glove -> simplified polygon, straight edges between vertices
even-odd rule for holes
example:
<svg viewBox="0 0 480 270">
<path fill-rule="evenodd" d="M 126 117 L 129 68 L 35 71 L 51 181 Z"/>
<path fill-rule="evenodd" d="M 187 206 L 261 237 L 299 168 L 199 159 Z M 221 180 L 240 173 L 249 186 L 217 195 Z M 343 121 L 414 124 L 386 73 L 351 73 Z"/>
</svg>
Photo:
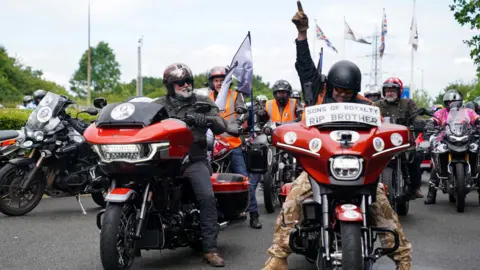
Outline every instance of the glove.
<svg viewBox="0 0 480 270">
<path fill-rule="evenodd" d="M 306 14 L 304 13 L 303 8 L 300 1 L 297 1 L 297 8 L 298 10 L 294 16 L 293 15 L 292 21 L 296 26 L 298 31 L 300 32 L 305 31 L 309 28 L 308 22 L 308 18 Z"/>
<path fill-rule="evenodd" d="M 247 109 L 240 107 L 239 107 L 235 109 L 235 112 L 238 114 L 245 114 L 247 111 Z"/>
<path fill-rule="evenodd" d="M 426 122 L 424 130 L 429 133 L 433 133 L 435 129 L 435 125 L 434 125 L 433 121 L 426 121 Z"/>
<path fill-rule="evenodd" d="M 267 112 L 264 110 L 259 110 L 257 113 L 258 116 L 262 117 L 267 115 Z"/>
<path fill-rule="evenodd" d="M 200 127 L 198 128 L 203 128 L 207 127 L 207 119 L 204 114 L 195 113 L 193 116 L 194 116 L 194 122 L 195 126 Z"/>
</svg>

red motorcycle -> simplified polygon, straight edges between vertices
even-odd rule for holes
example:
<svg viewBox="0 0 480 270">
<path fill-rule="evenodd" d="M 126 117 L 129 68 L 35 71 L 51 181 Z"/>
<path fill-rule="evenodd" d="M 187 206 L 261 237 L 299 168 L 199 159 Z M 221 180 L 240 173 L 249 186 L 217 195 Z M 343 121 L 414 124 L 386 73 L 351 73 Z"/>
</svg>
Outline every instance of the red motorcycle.
<svg viewBox="0 0 480 270">
<path fill-rule="evenodd" d="M 395 231 L 373 226 L 367 209 L 375 201 L 377 185 L 382 172 L 393 156 L 410 148 L 408 127 L 383 122 L 378 107 L 359 104 L 338 103 L 305 107 L 305 118 L 302 122 L 277 127 L 273 134 L 273 145 L 288 152 L 296 158 L 308 175 L 312 188 L 313 196 L 303 201 L 303 219 L 293 223 L 295 227 L 290 236 L 290 248 L 295 253 L 304 255 L 311 263 L 316 262 L 317 269 L 372 269 L 374 262 L 379 258 L 396 250 L 399 245 L 398 235 Z M 378 234 L 392 233 L 396 242 L 392 248 L 373 248 Z M 285 184 L 282 192 L 288 194 L 292 184 Z"/>
<path fill-rule="evenodd" d="M 431 161 L 431 157 L 430 153 L 425 153 L 424 155 L 424 159 L 423 159 L 421 164 L 420 167 L 422 171 L 431 172 L 432 166 Z M 423 133 L 420 133 L 417 137 L 415 141 L 416 143 L 416 147 L 419 148 L 421 143 L 425 142 L 424 138 L 423 137 Z"/>
<path fill-rule="evenodd" d="M 193 191 L 188 180 L 183 175 L 182 166 L 188 158 L 187 154 L 194 137 L 189 128 L 192 119 L 187 116 L 181 119 L 170 117 L 163 106 L 155 103 L 137 102 L 129 102 L 107 105 L 105 99 L 99 98 L 94 101 L 95 106 L 103 108 L 97 121 L 84 132 L 85 138 L 92 146 L 100 158 L 99 165 L 111 181 L 111 188 L 105 199 L 108 203 L 106 209 L 97 215 L 97 225 L 100 230 L 100 256 L 104 269 L 128 269 L 142 249 L 172 249 L 189 246 L 196 250 L 201 249 L 202 243 L 199 221 L 199 212 Z M 238 220 L 239 214 L 247 210 L 249 200 L 250 184 L 247 178 L 240 175 L 230 174 L 214 174 L 211 178 L 217 202 L 219 216 L 218 221 L 219 227 L 223 228 Z M 198 113 L 204 113 L 210 110 L 210 104 L 198 102 L 193 109 Z"/>
</svg>

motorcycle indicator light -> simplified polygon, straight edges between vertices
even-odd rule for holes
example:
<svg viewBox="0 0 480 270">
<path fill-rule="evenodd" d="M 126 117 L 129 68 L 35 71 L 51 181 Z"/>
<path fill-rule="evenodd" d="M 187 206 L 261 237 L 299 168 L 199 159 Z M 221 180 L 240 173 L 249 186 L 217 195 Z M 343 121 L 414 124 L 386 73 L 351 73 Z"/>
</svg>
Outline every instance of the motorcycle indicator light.
<svg viewBox="0 0 480 270">
<path fill-rule="evenodd" d="M 334 158 L 330 158 L 330 171 L 334 177 L 340 180 L 354 180 L 358 178 L 362 170 L 362 160 L 354 156 L 338 156 Z"/>
<path fill-rule="evenodd" d="M 385 142 L 379 137 L 375 137 L 373 140 L 373 145 L 376 151 L 379 152 L 384 150 L 385 146 Z"/>
<path fill-rule="evenodd" d="M 392 133 L 390 137 L 391 143 L 395 146 L 400 146 L 403 142 L 403 137 L 398 133 L 394 133 L 393 134 Z"/>
</svg>

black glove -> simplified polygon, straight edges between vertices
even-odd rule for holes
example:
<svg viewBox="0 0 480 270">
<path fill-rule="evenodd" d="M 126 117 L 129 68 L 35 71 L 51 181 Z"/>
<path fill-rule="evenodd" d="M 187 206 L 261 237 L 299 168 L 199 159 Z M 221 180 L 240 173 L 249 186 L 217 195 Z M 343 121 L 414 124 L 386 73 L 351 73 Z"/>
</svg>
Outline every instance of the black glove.
<svg viewBox="0 0 480 270">
<path fill-rule="evenodd" d="M 193 116 L 194 118 L 194 122 L 195 126 L 202 128 L 208 127 L 207 126 L 207 119 L 204 114 L 195 113 Z"/>
<path fill-rule="evenodd" d="M 258 110 L 257 115 L 261 117 L 264 116 L 268 115 L 266 114 L 268 113 L 264 110 Z"/>
<path fill-rule="evenodd" d="M 427 120 L 425 126 L 424 130 L 429 133 L 433 133 L 435 129 L 435 125 L 433 121 L 431 120 Z"/>
<path fill-rule="evenodd" d="M 235 109 L 235 112 L 238 114 L 245 114 L 247 111 L 247 109 L 242 107 L 239 107 Z"/>
</svg>

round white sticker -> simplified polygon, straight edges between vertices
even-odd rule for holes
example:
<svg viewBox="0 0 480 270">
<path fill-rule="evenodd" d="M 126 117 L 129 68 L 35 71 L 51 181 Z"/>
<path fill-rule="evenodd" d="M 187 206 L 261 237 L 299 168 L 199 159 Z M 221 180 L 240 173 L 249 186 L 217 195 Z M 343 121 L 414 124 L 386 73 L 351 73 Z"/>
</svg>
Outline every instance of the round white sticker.
<svg viewBox="0 0 480 270">
<path fill-rule="evenodd" d="M 135 107 L 133 104 L 129 103 L 123 103 L 118 105 L 112 110 L 111 114 L 111 118 L 115 120 L 123 120 L 131 116 L 135 111 Z"/>
<path fill-rule="evenodd" d="M 43 123 L 47 122 L 51 119 L 53 112 L 51 108 L 49 107 L 41 107 L 37 113 L 37 118 L 39 122 Z"/>
<path fill-rule="evenodd" d="M 375 137 L 373 140 L 373 145 L 375 149 L 375 150 L 379 152 L 384 150 L 385 146 L 385 144 L 383 140 L 384 139 L 378 138 L 380 137 Z"/>
<path fill-rule="evenodd" d="M 400 146 L 403 142 L 403 137 L 398 133 L 393 133 L 390 138 L 391 139 L 391 143 L 395 146 Z"/>
<path fill-rule="evenodd" d="M 321 140 L 319 138 L 316 138 L 312 139 L 309 143 L 309 147 L 310 151 L 314 152 L 315 153 L 319 152 L 321 148 L 322 144 Z"/>
<path fill-rule="evenodd" d="M 346 218 L 353 219 L 359 218 L 361 216 L 358 212 L 350 210 L 346 211 L 343 214 Z"/>
<path fill-rule="evenodd" d="M 295 132 L 288 132 L 284 135 L 284 139 L 285 143 L 290 144 L 294 144 L 297 138 L 297 136 Z"/>
</svg>

